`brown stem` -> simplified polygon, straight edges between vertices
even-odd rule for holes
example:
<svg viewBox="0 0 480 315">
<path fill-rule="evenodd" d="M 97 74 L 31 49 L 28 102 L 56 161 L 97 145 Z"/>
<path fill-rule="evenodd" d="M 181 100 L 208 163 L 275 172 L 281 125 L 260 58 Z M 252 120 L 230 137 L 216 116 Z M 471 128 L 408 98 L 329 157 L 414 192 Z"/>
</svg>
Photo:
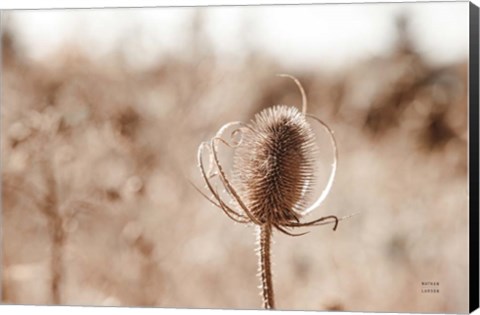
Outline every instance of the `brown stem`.
<svg viewBox="0 0 480 315">
<path fill-rule="evenodd" d="M 51 286 L 53 305 L 60 305 L 62 301 L 61 300 L 61 288 L 63 277 L 63 249 L 65 241 L 65 234 L 63 230 L 62 224 L 62 220 L 57 217 L 52 220 L 51 225 L 53 230 L 52 233 L 53 242 L 52 253 L 51 267 L 52 273 L 52 279 Z"/>
<path fill-rule="evenodd" d="M 59 211 L 59 203 L 57 193 L 57 186 L 52 167 L 48 161 L 44 161 L 43 164 L 44 175 L 46 180 L 47 192 L 45 199 L 45 204 L 42 210 L 48 219 L 49 223 L 48 223 L 51 234 L 52 241 L 51 258 L 51 275 L 52 279 L 51 286 L 52 302 L 55 306 L 61 304 L 61 293 L 60 291 L 63 278 L 63 251 L 66 240 L 66 236 L 63 227 L 63 220 Z"/>
<path fill-rule="evenodd" d="M 261 279 L 262 289 L 263 307 L 266 309 L 274 309 L 274 296 L 272 279 L 271 266 L 271 249 L 272 225 L 269 223 L 265 223 L 259 227 L 259 233 L 258 237 L 259 245 L 259 266 Z"/>
</svg>

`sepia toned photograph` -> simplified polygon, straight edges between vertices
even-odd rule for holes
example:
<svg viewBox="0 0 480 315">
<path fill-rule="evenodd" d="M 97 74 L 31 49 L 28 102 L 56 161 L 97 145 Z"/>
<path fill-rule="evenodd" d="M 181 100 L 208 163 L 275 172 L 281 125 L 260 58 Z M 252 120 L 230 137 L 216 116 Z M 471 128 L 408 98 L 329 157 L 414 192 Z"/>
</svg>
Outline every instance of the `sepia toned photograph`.
<svg viewBox="0 0 480 315">
<path fill-rule="evenodd" d="M 469 309 L 469 101 L 469 2 L 430 2 L 426 3 L 389 3 L 25 10 L 2 10 L 1 14 L 0 156 L 1 162 L 1 304 L 183 308 L 309 310 L 313 311 L 467 313 Z"/>
</svg>

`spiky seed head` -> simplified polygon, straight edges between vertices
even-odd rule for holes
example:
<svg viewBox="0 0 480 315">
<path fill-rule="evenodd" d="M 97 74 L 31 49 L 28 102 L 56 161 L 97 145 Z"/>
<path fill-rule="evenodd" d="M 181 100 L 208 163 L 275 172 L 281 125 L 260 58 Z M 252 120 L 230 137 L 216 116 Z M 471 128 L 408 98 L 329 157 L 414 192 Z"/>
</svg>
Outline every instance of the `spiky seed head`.
<svg viewBox="0 0 480 315">
<path fill-rule="evenodd" d="M 313 185 L 315 171 L 315 155 L 317 151 L 314 132 L 303 114 L 297 108 L 283 105 L 278 105 L 266 109 L 257 114 L 254 119 L 245 130 L 241 143 L 234 152 L 234 162 L 233 171 L 234 181 L 239 191 L 240 196 L 253 215 L 262 223 L 273 223 L 280 224 L 299 220 L 299 211 L 304 209 Z"/>
</svg>

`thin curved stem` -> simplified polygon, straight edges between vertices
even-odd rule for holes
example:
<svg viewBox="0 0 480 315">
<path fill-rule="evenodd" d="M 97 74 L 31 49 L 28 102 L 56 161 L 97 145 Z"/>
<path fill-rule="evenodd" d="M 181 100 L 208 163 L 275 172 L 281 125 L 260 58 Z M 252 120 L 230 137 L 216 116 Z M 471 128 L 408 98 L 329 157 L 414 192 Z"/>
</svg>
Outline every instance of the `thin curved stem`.
<svg viewBox="0 0 480 315">
<path fill-rule="evenodd" d="M 291 227 L 299 227 L 316 226 L 332 224 L 334 224 L 334 226 L 333 230 L 335 231 L 337 228 L 339 222 L 357 215 L 361 213 L 357 212 L 343 217 L 338 217 L 333 215 L 324 217 L 308 222 L 301 223 L 297 223 L 293 222 L 284 224 L 284 226 Z M 328 220 L 331 219 L 333 220 Z"/>
<path fill-rule="evenodd" d="M 258 227 L 259 257 L 259 265 L 261 281 L 262 290 L 263 306 L 266 309 L 275 309 L 272 275 L 271 266 L 271 249 L 272 227 L 271 223 L 266 223 Z"/>
<path fill-rule="evenodd" d="M 225 172 L 219 160 L 217 153 L 217 148 L 214 141 L 221 141 L 222 139 L 215 136 L 211 141 L 211 146 L 212 154 L 214 159 L 215 165 L 218 169 L 220 178 L 225 187 L 227 193 L 229 193 L 245 213 L 252 222 L 258 225 L 261 224 L 253 215 L 243 202 L 240 197 L 236 191 L 230 183 L 225 174 Z"/>
<path fill-rule="evenodd" d="M 324 217 L 308 222 L 300 223 L 296 223 L 294 222 L 285 224 L 286 226 L 293 227 L 302 227 L 318 225 L 324 225 L 333 223 L 334 225 L 333 230 L 335 231 L 336 230 L 338 225 L 339 219 L 338 217 L 333 215 L 329 215 L 329 216 Z"/>
<path fill-rule="evenodd" d="M 302 85 L 297 78 L 291 75 L 287 74 L 277 74 L 277 76 L 282 77 L 286 77 L 292 79 L 296 84 L 300 91 L 302 98 L 302 112 L 305 116 L 306 115 L 307 109 L 307 99 L 305 91 Z"/>
<path fill-rule="evenodd" d="M 334 153 L 334 159 L 332 165 L 332 169 L 326 186 L 317 200 L 309 207 L 305 210 L 301 212 L 301 215 L 304 215 L 310 212 L 320 206 L 322 202 L 326 199 L 333 185 L 334 180 L 336 175 L 338 156 L 338 152 L 336 140 L 333 132 L 328 125 L 318 118 L 314 116 L 310 115 L 306 115 L 306 116 L 316 121 L 322 125 L 325 129 L 329 135 L 333 147 Z"/>
<path fill-rule="evenodd" d="M 242 131 L 242 128 L 247 129 L 253 132 L 254 130 L 248 125 L 242 122 L 238 121 L 234 121 L 226 124 L 221 127 L 217 133 L 215 137 L 221 139 L 228 147 L 233 148 L 234 148 L 240 145 L 242 141 L 242 136 L 240 139 L 236 140 L 234 139 L 237 134 Z M 233 129 L 230 134 L 230 139 L 233 143 L 230 143 L 222 138 L 226 130 L 232 127 L 233 126 L 241 126 L 238 128 Z"/>
<path fill-rule="evenodd" d="M 298 233 L 292 233 L 283 228 L 279 225 L 278 224 L 274 224 L 274 227 L 280 231 L 281 232 L 289 236 L 298 237 L 296 236 L 301 236 L 307 234 L 308 234 L 308 232 Z"/>
<path fill-rule="evenodd" d="M 198 165 L 201 171 L 202 178 L 203 178 L 208 188 L 218 203 L 217 203 L 209 197 L 207 196 L 199 189 L 194 185 L 193 185 L 195 189 L 201 193 L 206 199 L 216 206 L 223 210 L 226 215 L 230 218 L 237 222 L 242 223 L 248 223 L 247 217 L 244 216 L 227 206 L 222 200 L 220 196 L 216 190 L 212 185 L 209 178 L 205 172 L 205 169 L 203 164 L 202 155 L 203 149 L 208 147 L 206 143 L 202 143 L 199 148 L 197 158 Z"/>
</svg>

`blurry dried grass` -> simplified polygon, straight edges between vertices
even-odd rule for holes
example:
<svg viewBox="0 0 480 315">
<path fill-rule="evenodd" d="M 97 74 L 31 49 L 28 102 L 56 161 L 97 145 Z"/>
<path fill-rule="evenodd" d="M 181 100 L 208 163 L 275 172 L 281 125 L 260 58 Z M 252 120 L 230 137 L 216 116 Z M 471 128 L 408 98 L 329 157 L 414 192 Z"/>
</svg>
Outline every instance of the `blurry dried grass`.
<svg viewBox="0 0 480 315">
<path fill-rule="evenodd" d="M 272 74 L 284 72 L 270 57 L 253 53 L 241 68 L 217 64 L 208 49 L 192 61 L 167 58 L 148 71 L 132 72 L 115 58 L 101 66 L 66 48 L 47 65 L 32 63 L 17 51 L 12 33 L 2 33 L 1 157 L 2 161 L 2 299 L 4 303 L 44 304 L 48 303 L 178 307 L 259 308 L 257 291 L 252 289 L 256 268 L 251 238 L 245 238 L 245 228 L 219 215 L 188 184 L 187 179 L 200 180 L 194 164 L 197 145 L 226 120 L 249 120 L 253 114 L 271 105 L 299 103 L 296 89 L 283 80 L 272 80 Z M 303 237 L 302 244 L 281 235 L 272 250 L 276 264 L 278 309 L 331 309 L 376 311 L 463 312 L 467 309 L 468 258 L 467 253 L 467 62 L 439 69 L 431 66 L 404 39 L 399 41 L 398 49 L 388 57 L 364 61 L 336 77 L 322 76 L 321 69 L 296 74 L 307 89 L 312 114 L 333 122 L 341 156 L 337 182 L 323 209 L 339 209 L 338 216 L 361 210 L 362 215 L 334 234 L 320 228 Z M 421 294 L 420 281 L 440 281 L 440 294 Z M 329 161 L 329 150 L 322 159 Z"/>
</svg>

